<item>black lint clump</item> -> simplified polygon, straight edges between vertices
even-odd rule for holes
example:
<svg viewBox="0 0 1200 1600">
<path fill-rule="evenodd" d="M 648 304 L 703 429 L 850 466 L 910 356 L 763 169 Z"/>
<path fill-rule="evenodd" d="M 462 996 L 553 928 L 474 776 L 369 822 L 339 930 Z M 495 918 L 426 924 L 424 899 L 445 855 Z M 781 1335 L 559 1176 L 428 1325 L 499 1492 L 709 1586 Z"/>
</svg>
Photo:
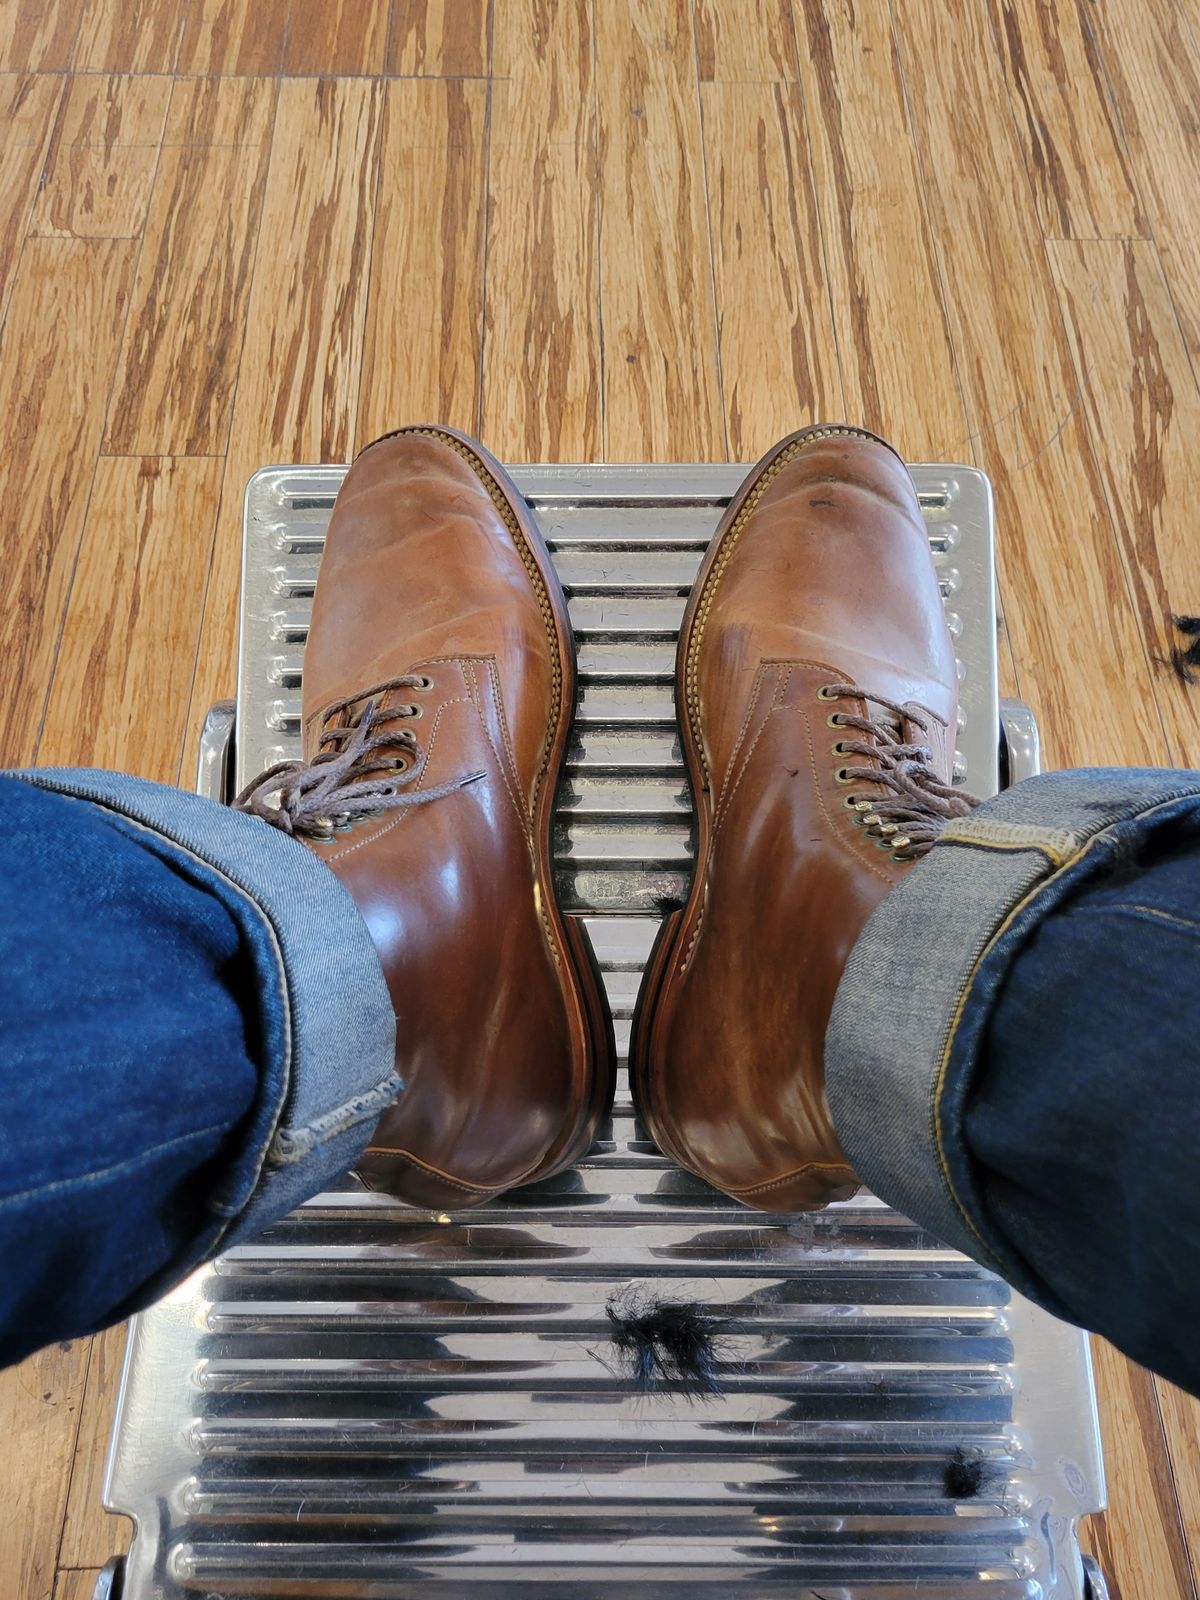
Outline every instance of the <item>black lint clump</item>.
<svg viewBox="0 0 1200 1600">
<path fill-rule="evenodd" d="M 1004 1472 L 976 1451 L 969 1451 L 960 1446 L 956 1446 L 945 1463 L 943 1471 L 943 1491 L 947 1499 L 969 1499 L 977 1497 L 996 1485 L 1004 1476 Z"/>
<path fill-rule="evenodd" d="M 623 1373 L 641 1393 L 651 1394 L 670 1388 L 693 1398 L 713 1396 L 721 1392 L 722 1341 L 719 1334 L 724 1323 L 694 1301 L 662 1300 L 628 1289 L 615 1292 L 607 1302 L 606 1312 L 612 1328 L 612 1343 L 619 1356 Z"/>
</svg>

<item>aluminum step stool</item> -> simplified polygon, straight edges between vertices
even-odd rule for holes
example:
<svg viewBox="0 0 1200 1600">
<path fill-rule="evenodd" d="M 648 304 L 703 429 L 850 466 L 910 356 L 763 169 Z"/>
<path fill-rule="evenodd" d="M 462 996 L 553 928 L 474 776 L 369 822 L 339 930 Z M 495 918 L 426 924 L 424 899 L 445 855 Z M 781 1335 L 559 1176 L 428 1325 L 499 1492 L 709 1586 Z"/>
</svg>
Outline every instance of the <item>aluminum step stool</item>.
<svg viewBox="0 0 1200 1600">
<path fill-rule="evenodd" d="M 1103 1600 L 1103 1578 L 1079 1553 L 1077 1519 L 1104 1506 L 1103 1472 L 1087 1341 L 869 1195 L 790 1219 L 748 1211 L 663 1160 L 637 1123 L 622 1069 L 612 1123 L 577 1169 L 464 1215 L 426 1214 L 364 1190 L 351 1178 L 197 1274 L 132 1326 L 114 1429 L 104 1504 L 135 1519 L 133 1549 L 100 1580 L 106 1600 L 329 1596 L 378 1600 L 691 1600 L 692 1595 L 767 1600 L 1083 1600 Z M 588 913 L 623 1051 L 661 900 L 685 895 L 692 848 L 690 802 L 674 724 L 672 672 L 676 633 L 694 572 L 743 469 L 731 466 L 533 466 L 512 471 L 554 551 L 578 640 L 581 693 L 576 734 L 559 800 L 555 857 L 563 904 Z M 199 788 L 223 799 L 265 765 L 297 753 L 303 649 L 327 520 L 344 467 L 265 468 L 247 487 L 238 702 L 213 708 L 201 749 Z M 1024 706 L 998 703 L 991 494 L 985 476 L 962 466 L 913 468 L 959 659 L 962 703 L 956 774 L 982 794 L 1037 769 L 1037 729 Z M 604 1307 L 611 1292 L 630 1283 L 701 1301 L 729 1319 L 733 1359 L 721 1398 L 638 1397 L 614 1365 Z M 985 1459 L 988 1481 L 974 1499 L 948 1499 L 943 1475 L 957 1448 Z"/>
</svg>

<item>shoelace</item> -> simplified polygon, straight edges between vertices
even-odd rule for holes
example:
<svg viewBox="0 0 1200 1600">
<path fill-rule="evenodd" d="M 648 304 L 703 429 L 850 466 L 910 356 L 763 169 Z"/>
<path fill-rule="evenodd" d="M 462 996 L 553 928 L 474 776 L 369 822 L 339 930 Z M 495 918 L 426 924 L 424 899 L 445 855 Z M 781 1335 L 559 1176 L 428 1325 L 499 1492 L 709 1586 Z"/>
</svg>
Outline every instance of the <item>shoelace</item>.
<svg viewBox="0 0 1200 1600">
<path fill-rule="evenodd" d="M 401 675 L 331 704 L 325 711 L 325 725 L 318 739 L 318 753 L 309 761 L 292 760 L 278 763 L 257 776 L 234 801 L 235 808 L 256 816 L 287 833 L 327 842 L 358 819 L 434 801 L 484 777 L 482 771 L 427 789 L 415 790 L 410 787 L 425 768 L 418 740 L 410 729 L 390 727 L 396 720 L 420 716 L 420 708 L 413 703 L 383 707 L 384 698 L 395 689 L 427 691 L 433 681 L 422 674 Z M 341 723 L 333 720 L 365 700 L 361 713 Z"/>
<path fill-rule="evenodd" d="M 917 712 L 847 683 L 825 685 L 820 692 L 823 699 L 853 698 L 881 708 L 884 716 L 862 716 L 847 712 L 834 712 L 829 719 L 834 727 L 859 731 L 867 737 L 839 741 L 835 748 L 838 754 L 864 757 L 873 765 L 846 765 L 837 770 L 837 781 L 850 784 L 866 783 L 883 790 L 873 799 L 850 794 L 846 801 L 860 824 L 890 850 L 897 861 L 913 861 L 928 853 L 950 819 L 968 815 L 981 803 L 976 796 L 944 783 L 933 769 L 931 748 L 903 739 L 906 723 L 928 734 L 928 724 Z"/>
</svg>

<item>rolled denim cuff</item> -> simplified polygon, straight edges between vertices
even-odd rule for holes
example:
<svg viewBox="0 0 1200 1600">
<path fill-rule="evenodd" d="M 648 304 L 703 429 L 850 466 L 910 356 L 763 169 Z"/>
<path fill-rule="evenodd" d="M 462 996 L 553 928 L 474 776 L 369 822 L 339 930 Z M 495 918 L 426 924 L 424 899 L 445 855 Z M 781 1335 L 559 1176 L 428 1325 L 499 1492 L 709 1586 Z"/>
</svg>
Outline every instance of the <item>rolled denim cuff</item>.
<svg viewBox="0 0 1200 1600">
<path fill-rule="evenodd" d="M 258 1093 L 243 1139 L 205 1201 L 214 1223 L 193 1260 L 172 1263 L 171 1282 L 214 1251 L 254 1235 L 340 1175 L 358 1158 L 380 1113 L 402 1087 L 395 1071 L 395 1023 L 392 1003 L 371 937 L 350 895 L 332 872 L 303 845 L 262 821 L 193 794 L 138 778 L 97 770 L 36 769 L 12 774 L 36 786 L 98 805 L 117 825 L 134 830 L 144 844 L 211 890 L 239 918 L 255 968 L 262 1009 L 277 1025 L 259 1031 L 276 1042 L 259 1063 Z M 198 1116 L 203 1108 L 204 1084 L 180 1083 L 180 1093 L 195 1097 Z"/>
<path fill-rule="evenodd" d="M 826 1038 L 827 1094 L 837 1133 L 857 1173 L 880 1197 L 951 1245 L 989 1266 L 1024 1293 L 1036 1295 L 1039 1288 L 988 1216 L 964 1133 L 965 1116 L 994 1005 L 1015 959 L 1042 920 L 1087 882 L 1111 872 L 1135 844 L 1200 806 L 1200 773 L 1167 770 L 1085 769 L 1039 775 L 999 794 L 968 817 L 951 822 L 933 849 L 880 904 L 851 953 L 838 990 Z"/>
</svg>

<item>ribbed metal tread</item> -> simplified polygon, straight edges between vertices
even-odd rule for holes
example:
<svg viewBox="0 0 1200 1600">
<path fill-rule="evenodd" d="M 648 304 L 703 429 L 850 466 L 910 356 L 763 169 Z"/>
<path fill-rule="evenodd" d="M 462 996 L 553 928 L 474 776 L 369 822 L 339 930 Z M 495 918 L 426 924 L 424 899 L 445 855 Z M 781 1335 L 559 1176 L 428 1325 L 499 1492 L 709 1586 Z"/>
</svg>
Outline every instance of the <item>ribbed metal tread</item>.
<svg viewBox="0 0 1200 1600">
<path fill-rule="evenodd" d="M 761 1600 L 1013 1597 L 1082 1595 L 1074 1519 L 1103 1500 L 1085 1342 L 868 1194 L 808 1217 L 769 1218 L 740 1207 L 664 1161 L 636 1122 L 623 1069 L 612 1121 L 576 1169 L 469 1214 L 420 1214 L 347 1182 L 201 1273 L 135 1325 L 106 1498 L 139 1519 L 127 1575 L 126 1600 L 179 1596 L 534 1597 L 741 1595 Z M 559 802 L 556 853 L 559 892 L 587 917 L 624 1050 L 659 903 L 687 889 L 692 821 L 671 703 L 674 639 L 689 587 L 738 468 L 527 468 L 516 473 L 554 550 L 577 632 L 581 689 L 578 722 Z M 309 605 L 339 468 L 285 468 L 260 472 L 248 488 L 235 782 L 295 750 Z M 958 650 L 963 693 L 959 771 L 983 793 L 996 788 L 998 739 L 990 509 L 986 480 L 968 468 L 914 468 Z M 611 1345 L 606 1302 L 629 1287 L 702 1303 L 723 1320 L 724 1394 L 710 1401 L 634 1394 Z M 984 1491 L 967 1500 L 947 1498 L 944 1475 L 956 1449 L 983 1464 Z"/>
</svg>

